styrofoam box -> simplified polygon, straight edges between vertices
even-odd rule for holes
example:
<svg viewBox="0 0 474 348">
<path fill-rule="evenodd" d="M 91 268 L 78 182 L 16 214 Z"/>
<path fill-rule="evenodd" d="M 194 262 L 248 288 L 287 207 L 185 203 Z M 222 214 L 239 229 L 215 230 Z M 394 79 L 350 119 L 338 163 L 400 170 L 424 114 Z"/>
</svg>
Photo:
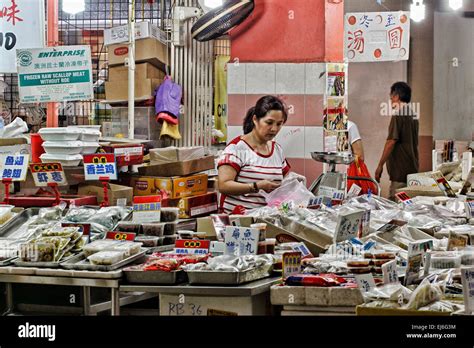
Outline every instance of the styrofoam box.
<svg viewBox="0 0 474 348">
<path fill-rule="evenodd" d="M 62 166 L 67 167 L 73 167 L 78 166 L 81 162 L 83 158 L 80 154 L 75 155 L 53 154 L 52 154 L 45 153 L 40 156 L 42 163 L 46 163 L 57 162 L 62 164 Z"/>
<path fill-rule="evenodd" d="M 72 155 L 81 154 L 83 150 L 83 142 L 79 141 L 47 141 L 42 144 L 45 151 L 50 154 L 57 154 Z"/>
<path fill-rule="evenodd" d="M 80 139 L 85 142 L 98 142 L 100 137 L 101 137 L 101 132 L 95 129 L 80 128 L 81 132 L 81 136 Z"/>
<path fill-rule="evenodd" d="M 82 133 L 80 129 L 76 128 L 60 127 L 53 128 L 44 128 L 40 129 L 38 133 L 39 133 L 41 137 L 45 142 L 50 141 L 74 141 L 79 139 Z"/>
<path fill-rule="evenodd" d="M 82 154 L 94 154 L 100 146 L 99 143 L 95 142 L 83 142 L 83 147 Z"/>
</svg>

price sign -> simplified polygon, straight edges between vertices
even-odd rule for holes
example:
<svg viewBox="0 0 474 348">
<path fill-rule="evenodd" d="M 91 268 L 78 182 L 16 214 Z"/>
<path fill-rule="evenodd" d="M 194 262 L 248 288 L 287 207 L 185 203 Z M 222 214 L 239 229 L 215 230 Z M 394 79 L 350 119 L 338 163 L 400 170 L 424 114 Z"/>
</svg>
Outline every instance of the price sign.
<svg viewBox="0 0 474 348">
<path fill-rule="evenodd" d="M 100 180 L 101 177 L 106 177 L 110 180 L 117 180 L 117 169 L 114 154 L 90 154 L 88 155 L 83 155 L 84 164 L 85 180 Z"/>
<path fill-rule="evenodd" d="M 466 314 L 470 314 L 474 312 L 474 267 L 467 268 L 461 268 L 461 276 L 463 287 L 463 292 L 465 308 Z"/>
<path fill-rule="evenodd" d="M 407 205 L 413 204 L 413 202 L 409 196 L 408 196 L 406 192 L 398 192 L 400 193 L 396 193 L 395 196 L 397 198 L 402 202 Z"/>
<path fill-rule="evenodd" d="M 161 213 L 161 196 L 156 195 L 156 196 L 141 196 L 134 197 L 133 204 L 133 214 L 132 221 L 141 223 L 146 222 L 160 222 Z"/>
<path fill-rule="evenodd" d="M 106 235 L 106 239 L 111 239 L 119 241 L 134 241 L 135 239 L 136 234 L 135 233 L 115 232 L 108 232 Z"/>
<path fill-rule="evenodd" d="M 469 219 L 474 218 L 474 201 L 468 201 L 470 202 L 466 202 L 466 210 L 467 218 Z"/>
<path fill-rule="evenodd" d="M 370 272 L 369 274 L 359 274 L 355 275 L 355 279 L 359 288 L 362 293 L 367 292 L 375 288 L 375 281 L 373 276 Z"/>
<path fill-rule="evenodd" d="M 25 181 L 28 169 L 29 155 L 2 155 L 0 158 L 1 171 L 2 175 L 2 179 L 10 179 L 13 181 Z"/>
<path fill-rule="evenodd" d="M 462 235 L 452 231 L 450 231 L 449 234 L 448 245 L 447 250 L 450 251 L 457 250 L 461 250 L 465 249 L 468 243 L 469 239 L 470 238 L 466 235 Z"/>
<path fill-rule="evenodd" d="M 365 212 L 361 210 L 359 211 L 353 212 L 339 215 L 334 238 L 335 243 L 351 239 L 358 236 L 362 229 L 362 223 Z"/>
<path fill-rule="evenodd" d="M 384 284 L 398 283 L 399 281 L 397 270 L 397 264 L 396 260 L 393 260 L 382 265 L 382 271 Z"/>
<path fill-rule="evenodd" d="M 174 252 L 177 254 L 208 254 L 210 246 L 210 240 L 176 240 Z"/>
<path fill-rule="evenodd" d="M 34 164 L 30 164 L 30 170 L 33 176 L 35 183 L 36 187 L 47 187 L 49 183 L 54 183 L 60 186 L 66 186 L 68 185 L 64 171 L 62 165 L 59 163 L 36 163 Z"/>
<path fill-rule="evenodd" d="M 406 221 L 398 220 L 391 220 L 390 222 L 380 227 L 377 231 L 380 232 L 392 232 L 401 227 L 407 224 L 407 222 Z"/>
<path fill-rule="evenodd" d="M 405 278 L 405 287 L 411 284 L 418 279 L 423 259 L 423 255 L 429 250 L 433 250 L 433 241 L 431 240 L 424 241 L 413 243 L 409 243 L 408 248 L 408 258 L 406 271 Z"/>
<path fill-rule="evenodd" d="M 310 258 L 314 257 L 307 247 L 303 242 L 298 242 L 298 243 L 293 245 L 292 248 L 293 251 L 302 253 L 301 254 L 303 259 L 306 258 Z"/>
<path fill-rule="evenodd" d="M 349 199 L 358 196 L 362 189 L 361 188 L 361 187 L 356 184 L 353 184 L 347 194 L 347 198 Z"/>
<path fill-rule="evenodd" d="M 260 232 L 258 229 L 251 228 L 235 227 L 230 226 L 226 227 L 225 238 L 226 249 L 225 254 L 238 256 L 245 255 L 257 255 L 257 245 L 259 240 Z"/>
<path fill-rule="evenodd" d="M 283 276 L 282 274 L 283 279 L 285 279 L 292 275 L 299 274 L 301 271 L 301 262 L 302 256 L 301 252 L 287 252 L 283 254 L 282 259 L 282 264 Z"/>
</svg>

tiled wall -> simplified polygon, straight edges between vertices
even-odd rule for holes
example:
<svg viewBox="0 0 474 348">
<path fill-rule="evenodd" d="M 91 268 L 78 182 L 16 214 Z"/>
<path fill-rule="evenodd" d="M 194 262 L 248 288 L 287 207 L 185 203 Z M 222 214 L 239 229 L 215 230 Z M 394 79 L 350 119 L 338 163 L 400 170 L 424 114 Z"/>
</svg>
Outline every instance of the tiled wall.
<svg viewBox="0 0 474 348">
<path fill-rule="evenodd" d="M 309 184 L 319 176 L 322 171 L 322 164 L 311 159 L 311 151 L 323 151 L 323 130 L 322 126 L 323 110 L 323 99 L 325 84 L 325 63 L 243 63 L 235 64 L 229 63 L 228 68 L 228 137 L 229 141 L 242 134 L 242 123 L 248 109 L 253 106 L 259 98 L 267 94 L 276 95 L 283 99 L 289 109 L 288 121 L 277 137 L 277 142 L 282 145 L 288 160 L 295 172 L 306 176 Z"/>
</svg>

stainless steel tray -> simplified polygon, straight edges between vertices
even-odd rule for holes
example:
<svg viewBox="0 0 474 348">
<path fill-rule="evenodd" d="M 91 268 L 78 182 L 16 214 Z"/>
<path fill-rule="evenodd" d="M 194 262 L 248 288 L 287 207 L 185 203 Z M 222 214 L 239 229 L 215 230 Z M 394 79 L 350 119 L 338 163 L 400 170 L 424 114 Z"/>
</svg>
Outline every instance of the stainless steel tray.
<svg viewBox="0 0 474 348">
<path fill-rule="evenodd" d="M 174 249 L 174 244 L 170 244 L 172 245 L 167 245 L 161 246 L 145 248 L 147 249 L 147 254 L 158 253 L 166 252 L 171 251 Z"/>
<path fill-rule="evenodd" d="M 115 264 L 111 265 L 94 265 L 90 263 L 84 253 L 81 253 L 62 263 L 61 266 L 66 269 L 87 270 L 90 271 L 102 271 L 106 272 L 116 270 L 127 265 L 132 262 L 136 261 L 145 256 L 146 250 L 142 249 L 140 252 L 125 259 Z"/>
<path fill-rule="evenodd" d="M 13 263 L 14 260 L 18 258 L 16 257 L 11 257 L 13 258 L 8 258 L 1 261 L 0 262 L 0 267 L 7 266 Z"/>
<path fill-rule="evenodd" d="M 352 163 L 354 160 L 354 158 L 352 154 L 343 152 L 311 152 L 311 155 L 313 159 L 319 162 L 327 163 L 332 164 L 344 164 L 348 165 Z"/>
<path fill-rule="evenodd" d="M 16 266 L 21 267 L 26 267 L 47 268 L 59 268 L 61 264 L 61 263 L 65 262 L 77 256 L 73 255 L 64 260 L 56 262 L 30 262 L 22 261 L 18 258 L 16 258 L 13 262 Z"/>
<path fill-rule="evenodd" d="M 262 268 L 257 268 L 249 270 L 242 272 L 230 272 L 208 271 L 187 271 L 188 278 L 189 284 L 203 284 L 226 285 L 237 285 L 250 282 L 269 277 L 272 270 L 267 271 L 269 272 L 264 272 Z"/>
<path fill-rule="evenodd" d="M 5 238 L 7 237 L 21 227 L 31 218 L 39 213 L 40 208 L 28 208 L 18 214 L 4 224 L 4 225 L 0 227 L 0 237 Z"/>
<path fill-rule="evenodd" d="M 186 282 L 187 279 L 185 271 L 174 271 L 170 272 L 158 271 L 148 271 L 134 270 L 132 266 L 123 270 L 127 280 L 129 283 L 146 284 L 166 284 L 170 285 L 175 284 Z"/>
</svg>

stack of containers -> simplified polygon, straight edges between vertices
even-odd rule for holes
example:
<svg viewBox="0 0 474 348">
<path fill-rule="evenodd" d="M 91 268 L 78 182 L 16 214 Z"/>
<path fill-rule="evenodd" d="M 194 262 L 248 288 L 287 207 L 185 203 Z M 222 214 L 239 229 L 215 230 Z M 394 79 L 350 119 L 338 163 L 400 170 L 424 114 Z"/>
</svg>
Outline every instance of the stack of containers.
<svg viewBox="0 0 474 348">
<path fill-rule="evenodd" d="M 100 126 L 79 126 L 75 127 L 41 128 L 39 133 L 44 142 L 42 145 L 46 153 L 40 156 L 42 163 L 59 162 L 65 167 L 70 167 L 77 166 L 81 163 L 83 154 L 92 154 L 96 152 L 99 147 L 99 139 L 101 135 L 100 130 Z"/>
</svg>

